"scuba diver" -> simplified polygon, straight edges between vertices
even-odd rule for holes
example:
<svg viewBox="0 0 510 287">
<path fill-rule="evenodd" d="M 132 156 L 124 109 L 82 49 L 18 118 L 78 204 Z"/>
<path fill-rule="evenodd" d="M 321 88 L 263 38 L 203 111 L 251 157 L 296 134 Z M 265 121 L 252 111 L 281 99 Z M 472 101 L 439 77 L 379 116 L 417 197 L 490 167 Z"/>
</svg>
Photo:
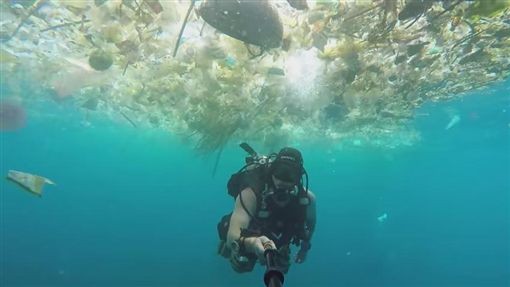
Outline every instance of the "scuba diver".
<svg viewBox="0 0 510 287">
<path fill-rule="evenodd" d="M 218 224 L 218 231 L 220 239 L 219 254 L 229 259 L 232 267 L 235 271 L 240 273 L 252 271 L 257 260 L 267 267 L 276 268 L 282 273 L 287 273 L 291 263 L 290 244 L 301 247 L 293 260 L 297 263 L 303 263 L 311 246 L 311 239 L 314 232 L 316 221 L 315 196 L 308 188 L 308 176 L 303 166 L 303 159 L 300 151 L 294 148 L 288 147 L 281 149 L 279 153 L 266 156 L 258 155 L 248 144 L 244 143 L 240 146 L 251 155 L 246 158 L 246 165 L 236 173 L 232 175 L 227 185 L 229 194 L 235 198 L 235 206 L 233 212 L 224 216 Z M 265 261 L 268 249 L 274 255 L 271 264 Z M 306 180 L 307 185 L 303 186 L 303 176 Z"/>
</svg>

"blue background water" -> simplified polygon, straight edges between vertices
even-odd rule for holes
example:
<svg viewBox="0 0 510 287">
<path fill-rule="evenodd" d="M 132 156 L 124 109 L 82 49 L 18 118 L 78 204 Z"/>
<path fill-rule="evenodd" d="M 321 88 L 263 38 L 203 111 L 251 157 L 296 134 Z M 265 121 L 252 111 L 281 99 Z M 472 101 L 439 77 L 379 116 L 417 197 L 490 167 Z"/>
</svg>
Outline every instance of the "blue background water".
<svg viewBox="0 0 510 287">
<path fill-rule="evenodd" d="M 69 105 L 49 101 L 31 109 L 45 113 L 30 117 L 26 129 L 1 134 L 1 175 L 12 169 L 43 175 L 55 181 L 57 186 L 47 186 L 43 198 L 37 198 L 5 180 L 0 183 L 1 209 L 0 286 L 262 286 L 263 269 L 259 266 L 253 273 L 240 275 L 233 272 L 227 261 L 216 255 L 217 242 L 216 225 L 218 219 L 232 208 L 232 200 L 226 195 L 225 184 L 230 174 L 242 164 L 243 152 L 233 144 L 224 153 L 215 177 L 211 176 L 213 159 L 205 160 L 193 153 L 191 146 L 161 131 L 136 129 L 129 125 L 96 120 L 92 127 L 85 128 L 80 124 L 84 116 Z M 508 82 L 496 86 L 492 91 L 479 91 L 456 101 L 425 105 L 421 110 L 413 123 L 422 133 L 422 142 L 414 147 L 387 150 L 352 148 L 332 151 L 316 146 L 301 145 L 312 188 L 318 197 L 318 223 L 312 249 L 306 263 L 292 267 L 286 278 L 286 286 L 510 286 L 510 280 L 510 87 Z M 448 131 L 444 129 L 450 119 L 447 111 L 454 109 L 462 120 Z M 376 218 L 385 213 L 389 216 L 381 223 Z"/>
</svg>

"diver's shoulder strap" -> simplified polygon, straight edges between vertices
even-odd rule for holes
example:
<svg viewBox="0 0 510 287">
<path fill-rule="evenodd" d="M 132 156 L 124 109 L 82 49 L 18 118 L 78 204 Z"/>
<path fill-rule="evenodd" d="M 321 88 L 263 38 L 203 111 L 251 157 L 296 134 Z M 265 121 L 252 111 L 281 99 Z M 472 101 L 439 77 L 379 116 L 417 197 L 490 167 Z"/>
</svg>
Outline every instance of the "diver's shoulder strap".
<svg viewBox="0 0 510 287">
<path fill-rule="evenodd" d="M 299 199 L 299 204 L 302 205 L 308 206 L 310 204 L 310 200 L 308 196 L 308 191 L 300 184 L 298 187 L 298 193 L 297 195 Z"/>
</svg>

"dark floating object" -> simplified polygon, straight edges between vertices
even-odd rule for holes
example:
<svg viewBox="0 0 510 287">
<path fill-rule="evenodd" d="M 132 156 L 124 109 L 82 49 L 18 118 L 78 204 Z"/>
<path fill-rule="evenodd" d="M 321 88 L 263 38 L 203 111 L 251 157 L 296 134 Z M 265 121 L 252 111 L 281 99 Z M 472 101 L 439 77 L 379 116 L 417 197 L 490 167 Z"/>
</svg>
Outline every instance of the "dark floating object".
<svg viewBox="0 0 510 287">
<path fill-rule="evenodd" d="M 257 45 L 264 49 L 277 48 L 281 46 L 283 37 L 283 26 L 280 20 L 277 10 L 269 4 L 268 0 L 261 0 L 257 1 L 249 0 L 207 0 L 200 5 L 199 13 L 206 22 L 221 32 L 225 34 L 249 44 Z"/>
<path fill-rule="evenodd" d="M 13 131 L 21 128 L 25 126 L 26 120 L 26 113 L 22 106 L 18 104 L 13 101 L 5 100 L 0 100 L 0 131 Z"/>
<path fill-rule="evenodd" d="M 475 0 L 473 4 L 467 9 L 466 13 L 468 17 L 479 16 L 490 17 L 493 13 L 497 13 L 501 11 L 510 7 L 510 2 L 507 0 Z"/>
<path fill-rule="evenodd" d="M 134 127 L 137 128 L 137 126 L 135 122 L 123 112 L 121 111 L 118 112 Z"/>
<path fill-rule="evenodd" d="M 92 53 L 89 57 L 89 65 L 94 69 L 98 71 L 103 71 L 108 69 L 113 63 L 113 58 L 111 54 L 104 51 L 104 50 L 99 49 L 92 52 Z"/>
<path fill-rule="evenodd" d="M 476 62 L 482 60 L 485 55 L 486 57 L 486 54 L 482 47 L 481 49 L 475 51 L 468 54 L 459 60 L 458 64 L 463 65 L 472 62 Z"/>
<path fill-rule="evenodd" d="M 305 0 L 287 0 L 287 1 L 290 5 L 292 7 L 298 10 L 303 10 L 308 9 L 307 1 Z"/>
<path fill-rule="evenodd" d="M 267 72 L 268 75 L 274 75 L 281 76 L 285 76 L 285 71 L 283 69 L 275 67 L 270 67 Z"/>
<path fill-rule="evenodd" d="M 413 56 L 421 52 L 425 46 L 429 44 L 429 42 L 419 42 L 419 43 L 407 45 L 407 53 L 409 57 Z"/>
<path fill-rule="evenodd" d="M 320 51 L 324 51 L 324 47 L 326 46 L 328 40 L 327 36 L 322 33 L 318 33 L 314 32 L 312 34 L 312 42 L 313 46 L 320 50 Z"/>
<path fill-rule="evenodd" d="M 499 40 L 503 39 L 504 38 L 510 37 L 510 28 L 505 28 L 503 29 L 499 30 L 493 34 Z"/>
<path fill-rule="evenodd" d="M 411 18 L 415 18 L 415 19 L 420 17 L 430 8 L 431 8 L 434 1 L 430 0 L 407 0 L 406 4 L 402 10 L 398 15 L 398 19 L 401 21 L 404 21 Z"/>
<path fill-rule="evenodd" d="M 82 104 L 82 107 L 86 109 L 95 111 L 96 110 L 99 103 L 98 99 L 96 98 L 93 98 L 89 99 Z"/>
<path fill-rule="evenodd" d="M 407 56 L 405 55 L 399 55 L 395 57 L 394 64 L 396 64 L 397 65 L 402 63 L 406 61 L 407 60 Z"/>
<path fill-rule="evenodd" d="M 145 2 L 154 13 L 158 14 L 162 12 L 163 10 L 163 8 L 159 0 L 145 0 Z"/>
<path fill-rule="evenodd" d="M 40 30 L 41 33 L 61 28 L 77 25 L 82 25 L 86 23 L 91 22 L 91 20 L 85 19 L 81 19 L 83 20 L 76 21 L 60 24 L 43 29 Z"/>
<path fill-rule="evenodd" d="M 96 7 L 98 7 L 102 5 L 106 2 L 108 1 L 106 0 L 94 0 L 94 3 Z"/>
<path fill-rule="evenodd" d="M 180 44 L 183 33 L 190 15 L 192 11 L 195 4 L 196 0 L 192 0 L 189 7 L 182 25 L 175 45 L 173 53 L 173 55 L 174 59 L 176 55 Z M 199 33 L 202 34 L 202 31 Z"/>
<path fill-rule="evenodd" d="M 344 120 L 349 111 L 348 110 L 345 106 L 337 104 L 332 103 L 323 108 L 323 112 L 322 114 L 325 120 L 338 121 Z"/>
</svg>

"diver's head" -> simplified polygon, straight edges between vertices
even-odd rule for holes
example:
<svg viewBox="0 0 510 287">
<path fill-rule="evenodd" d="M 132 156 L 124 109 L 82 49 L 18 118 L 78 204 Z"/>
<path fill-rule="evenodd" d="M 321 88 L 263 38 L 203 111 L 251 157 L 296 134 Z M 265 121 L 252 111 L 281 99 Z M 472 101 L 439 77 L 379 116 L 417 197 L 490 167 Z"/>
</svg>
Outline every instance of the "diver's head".
<svg viewBox="0 0 510 287">
<path fill-rule="evenodd" d="M 276 192 L 287 192 L 292 190 L 301 182 L 301 178 L 304 172 L 303 165 L 303 161 L 301 153 L 295 148 L 286 147 L 281 149 L 274 160 L 271 165 L 271 178 Z"/>
</svg>

